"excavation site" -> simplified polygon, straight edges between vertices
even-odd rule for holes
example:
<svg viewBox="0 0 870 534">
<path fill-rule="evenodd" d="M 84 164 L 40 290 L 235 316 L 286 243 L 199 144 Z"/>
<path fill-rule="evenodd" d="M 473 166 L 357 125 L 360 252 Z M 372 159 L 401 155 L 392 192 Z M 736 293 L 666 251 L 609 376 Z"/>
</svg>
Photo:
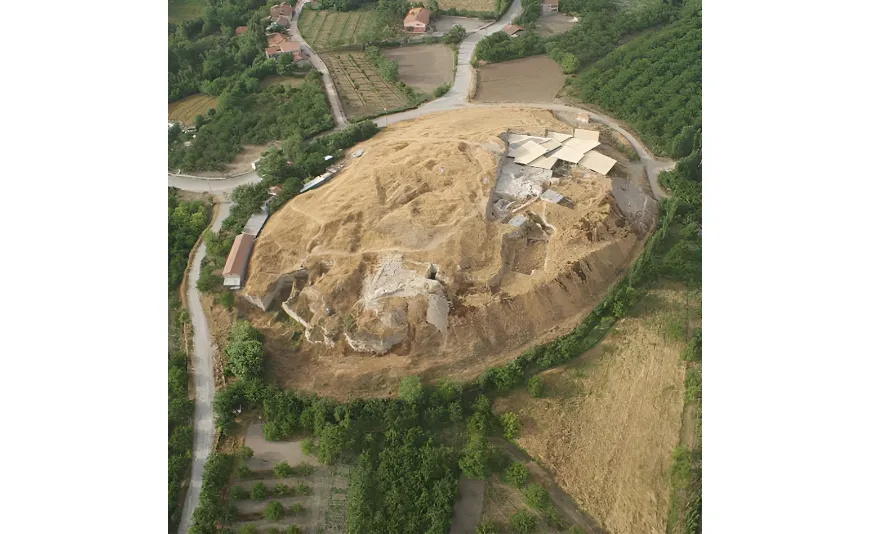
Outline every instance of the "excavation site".
<svg viewBox="0 0 870 534">
<path fill-rule="evenodd" d="M 266 334 L 267 372 L 282 385 L 339 397 L 395 394 L 400 378 L 414 373 L 425 380 L 448 378 L 463 381 L 575 326 L 627 269 L 655 221 L 657 206 L 649 194 L 643 166 L 629 157 L 628 143 L 618 133 L 574 114 L 557 115 L 547 110 L 477 108 L 439 113 L 389 126 L 374 137 L 348 150 L 340 170 L 324 185 L 295 197 L 269 218 L 256 240 L 241 295 L 247 301 L 243 313 Z"/>
</svg>

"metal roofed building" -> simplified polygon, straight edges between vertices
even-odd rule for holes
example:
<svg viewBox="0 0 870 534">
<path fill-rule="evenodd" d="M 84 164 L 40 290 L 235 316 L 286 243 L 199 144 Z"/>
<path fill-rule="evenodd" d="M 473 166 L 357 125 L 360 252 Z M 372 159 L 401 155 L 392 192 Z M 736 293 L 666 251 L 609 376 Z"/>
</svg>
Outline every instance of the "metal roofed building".
<svg viewBox="0 0 870 534">
<path fill-rule="evenodd" d="M 254 240 L 254 235 L 243 233 L 237 236 L 234 241 L 222 273 L 224 280 L 223 285 L 232 289 L 239 289 L 243 284 L 246 272 L 248 261 L 253 248 Z"/>
</svg>

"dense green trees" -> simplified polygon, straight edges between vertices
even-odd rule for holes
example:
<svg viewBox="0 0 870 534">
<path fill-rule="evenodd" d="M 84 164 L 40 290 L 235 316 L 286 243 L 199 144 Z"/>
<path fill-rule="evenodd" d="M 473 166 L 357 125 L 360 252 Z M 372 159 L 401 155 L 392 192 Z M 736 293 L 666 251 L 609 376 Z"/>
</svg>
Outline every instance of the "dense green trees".
<svg viewBox="0 0 870 534">
<path fill-rule="evenodd" d="M 520 15 L 513 20 L 513 24 L 522 25 L 527 25 L 532 24 L 541 16 L 541 0 L 522 0 L 521 2 L 522 10 Z"/>
<path fill-rule="evenodd" d="M 169 168 L 186 171 L 205 170 L 220 170 L 240 152 L 244 144 L 262 144 L 278 139 L 285 139 L 294 135 L 305 138 L 333 127 L 330 110 L 316 71 L 312 71 L 306 76 L 304 85 L 294 88 L 280 83 L 261 91 L 258 79 L 244 76 L 230 88 L 225 90 L 218 100 L 218 109 L 196 133 L 196 138 L 184 134 L 169 142 Z M 185 141 L 190 141 L 190 146 L 185 146 Z"/>
<path fill-rule="evenodd" d="M 182 352 L 169 352 L 168 425 L 169 425 L 168 468 L 169 487 L 168 494 L 170 527 L 176 527 L 180 519 L 181 508 L 179 505 L 181 485 L 185 477 L 190 464 L 192 455 L 193 435 L 191 420 L 193 413 L 193 402 L 188 399 L 188 380 L 186 355 Z"/>
<path fill-rule="evenodd" d="M 545 49 L 545 39 L 532 32 L 524 32 L 513 38 L 509 37 L 505 32 L 499 31 L 479 41 L 475 49 L 473 60 L 480 60 L 490 62 L 497 62 L 510 60 L 543 53 Z"/>
<path fill-rule="evenodd" d="M 701 16 L 690 14 L 661 30 L 640 37 L 618 48 L 577 77 L 571 84 L 584 101 L 591 102 L 632 125 L 654 152 L 679 157 L 688 156 L 701 119 Z"/>
<path fill-rule="evenodd" d="M 169 194 L 168 242 L 169 246 L 169 290 L 177 288 L 181 283 L 191 249 L 208 224 L 209 220 L 209 211 L 205 203 L 201 201 L 188 202 L 179 200 L 175 190 L 170 189 Z"/>
<path fill-rule="evenodd" d="M 265 354 L 263 344 L 263 335 L 247 321 L 237 321 L 233 327 L 225 350 L 228 357 L 227 364 L 231 373 L 242 380 L 252 380 L 260 377 L 262 373 L 263 359 Z"/>
<path fill-rule="evenodd" d="M 458 44 L 464 39 L 467 34 L 466 30 L 463 26 L 459 25 L 455 25 L 443 35 L 442 42 L 446 44 Z"/>
</svg>

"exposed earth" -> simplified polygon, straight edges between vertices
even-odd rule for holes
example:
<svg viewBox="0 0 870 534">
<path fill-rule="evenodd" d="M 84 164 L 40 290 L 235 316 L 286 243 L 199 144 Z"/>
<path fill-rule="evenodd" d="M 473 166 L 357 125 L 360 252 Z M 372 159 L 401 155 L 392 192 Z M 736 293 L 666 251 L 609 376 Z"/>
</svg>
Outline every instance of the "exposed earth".
<svg viewBox="0 0 870 534">
<path fill-rule="evenodd" d="M 327 185 L 292 200 L 270 218 L 255 243 L 244 293 L 254 303 L 270 311 L 282 308 L 305 328 L 305 341 L 295 350 L 280 349 L 291 341 L 275 339 L 275 314 L 248 310 L 252 321 L 266 332 L 270 367 L 282 385 L 341 397 L 393 393 L 399 380 L 408 374 L 469 380 L 490 366 L 509 360 L 528 345 L 571 326 L 595 304 L 639 248 L 643 234 L 627 209 L 621 209 L 614 193 L 630 183 L 630 179 L 613 179 L 576 168 L 564 170 L 552 187 L 574 203 L 572 207 L 535 200 L 511 208 L 529 220 L 519 228 L 492 217 L 492 192 L 507 144 L 499 135 L 509 131 L 544 135 L 546 130 L 571 131 L 548 111 L 513 109 L 473 109 L 437 114 L 397 124 L 353 148 L 366 150 L 361 158 L 347 158 L 347 167 Z"/>
</svg>

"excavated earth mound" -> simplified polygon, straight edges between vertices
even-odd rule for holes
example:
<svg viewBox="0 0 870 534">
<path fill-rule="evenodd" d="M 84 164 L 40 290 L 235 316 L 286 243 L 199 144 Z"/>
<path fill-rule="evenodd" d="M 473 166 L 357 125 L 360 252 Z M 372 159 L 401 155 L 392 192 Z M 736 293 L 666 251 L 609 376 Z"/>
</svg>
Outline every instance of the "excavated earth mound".
<svg viewBox="0 0 870 534">
<path fill-rule="evenodd" d="M 345 382 L 347 392 L 363 393 L 409 374 L 465 379 L 515 356 L 518 351 L 550 335 L 569 320 L 573 324 L 594 305 L 635 254 L 639 239 L 615 202 L 610 178 L 576 172 L 551 186 L 573 202 L 569 207 L 539 199 L 511 207 L 527 221 L 519 227 L 487 216 L 494 201 L 492 191 L 499 168 L 505 161 L 507 131 L 544 135 L 545 130 L 571 131 L 548 111 L 512 109 L 476 109 L 441 113 L 394 125 L 351 150 L 366 149 L 361 158 L 347 158 L 345 167 L 330 183 L 291 200 L 269 219 L 255 243 L 244 293 L 248 300 L 267 310 L 279 306 L 306 328 L 305 339 L 293 358 L 308 364 L 303 373 L 297 362 L 289 382 L 298 387 L 313 389 Z"/>
</svg>

